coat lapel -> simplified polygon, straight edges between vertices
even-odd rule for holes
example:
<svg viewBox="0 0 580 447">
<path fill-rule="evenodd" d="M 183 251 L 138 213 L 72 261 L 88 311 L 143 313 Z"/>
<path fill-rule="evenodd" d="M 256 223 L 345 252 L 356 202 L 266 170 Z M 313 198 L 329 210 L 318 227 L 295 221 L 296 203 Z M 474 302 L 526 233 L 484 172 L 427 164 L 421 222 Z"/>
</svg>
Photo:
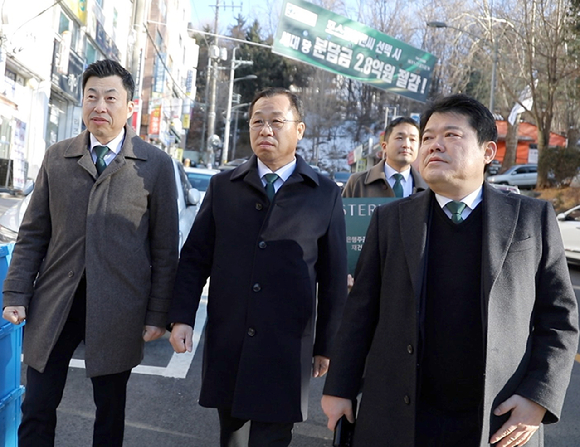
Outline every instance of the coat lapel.
<svg viewBox="0 0 580 447">
<path fill-rule="evenodd" d="M 399 221 L 400 235 L 405 249 L 404 253 L 408 267 L 413 289 L 415 300 L 419 304 L 423 283 L 425 268 L 425 255 L 426 249 L 431 196 L 429 190 L 412 196 L 408 200 L 400 201 L 400 223 Z"/>
<path fill-rule="evenodd" d="M 483 224 L 482 257 L 482 290 L 484 302 L 484 307 L 486 311 L 489 300 L 490 291 L 500 272 L 506 257 L 508 249 L 512 241 L 519 215 L 520 201 L 514 199 L 507 194 L 496 190 L 488 184 L 484 184 L 483 195 L 483 213 L 484 217 Z M 486 314 L 484 320 L 487 321 Z"/>
</svg>

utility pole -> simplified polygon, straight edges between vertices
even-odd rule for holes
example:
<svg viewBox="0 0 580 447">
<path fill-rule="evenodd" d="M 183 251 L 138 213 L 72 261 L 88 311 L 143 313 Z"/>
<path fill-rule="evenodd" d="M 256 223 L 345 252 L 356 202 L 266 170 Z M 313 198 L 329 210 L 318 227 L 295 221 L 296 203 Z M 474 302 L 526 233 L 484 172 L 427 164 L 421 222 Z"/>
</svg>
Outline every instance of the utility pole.
<svg viewBox="0 0 580 447">
<path fill-rule="evenodd" d="M 238 47 L 234 47 L 232 51 L 230 70 L 230 74 L 227 104 L 225 122 L 224 139 L 221 160 L 221 164 L 225 164 L 228 160 L 231 118 L 232 104 L 233 90 L 235 79 L 234 80 L 235 73 L 235 69 L 242 65 L 252 65 L 253 61 L 236 60 L 235 54 Z M 237 80 L 248 79 L 255 79 L 258 77 L 253 74 Z"/>
<path fill-rule="evenodd" d="M 213 137 L 215 133 L 216 104 L 216 92 L 218 69 L 219 49 L 218 44 L 219 40 L 217 36 L 218 34 L 219 12 L 219 0 L 216 0 L 215 10 L 214 33 L 215 35 L 213 44 L 218 48 L 218 57 L 214 61 L 211 57 L 211 49 L 208 59 L 208 67 L 210 79 L 209 107 L 207 115 L 208 119 L 207 121 L 208 125 L 206 149 L 206 158 L 205 162 L 213 167 L 214 162 L 213 141 Z"/>
<path fill-rule="evenodd" d="M 133 29 L 135 36 L 135 40 L 133 47 L 131 65 L 131 71 L 135 81 L 135 90 L 133 100 L 136 106 L 133 113 L 132 122 L 137 134 L 140 135 L 141 131 L 141 120 L 143 105 L 142 103 L 141 92 L 143 84 L 143 79 L 146 45 L 146 32 L 144 24 L 148 17 L 150 5 L 150 0 L 136 0 L 135 5 Z"/>
</svg>

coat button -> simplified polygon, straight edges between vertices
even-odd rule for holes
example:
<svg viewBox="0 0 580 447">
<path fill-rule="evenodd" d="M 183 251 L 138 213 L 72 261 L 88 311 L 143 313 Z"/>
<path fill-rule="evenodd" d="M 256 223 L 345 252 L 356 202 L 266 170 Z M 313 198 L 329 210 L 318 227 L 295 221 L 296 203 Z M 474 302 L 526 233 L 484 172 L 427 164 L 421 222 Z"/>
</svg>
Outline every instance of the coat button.
<svg viewBox="0 0 580 447">
<path fill-rule="evenodd" d="M 256 203 L 255 207 L 257 211 L 258 210 L 262 210 L 263 209 L 263 205 L 260 203 Z"/>
<path fill-rule="evenodd" d="M 257 283 L 253 285 L 252 289 L 254 292 L 258 292 L 261 291 L 261 286 Z"/>
<path fill-rule="evenodd" d="M 407 347 L 407 348 L 409 354 L 413 354 L 414 350 L 412 345 L 410 343 Z"/>
<path fill-rule="evenodd" d="M 73 271 L 69 271 L 68 273 L 68 277 L 71 278 L 74 276 L 74 272 Z"/>
<path fill-rule="evenodd" d="M 256 332 L 254 328 L 249 328 L 247 333 L 248 333 L 249 336 L 252 337 L 254 336 Z"/>
<path fill-rule="evenodd" d="M 406 396 L 405 394 L 404 399 L 405 404 L 409 405 L 410 403 L 410 398 L 407 394 Z"/>
<path fill-rule="evenodd" d="M 258 245 L 259 248 L 261 249 L 265 249 L 267 247 L 267 243 L 264 241 L 260 241 Z"/>
</svg>

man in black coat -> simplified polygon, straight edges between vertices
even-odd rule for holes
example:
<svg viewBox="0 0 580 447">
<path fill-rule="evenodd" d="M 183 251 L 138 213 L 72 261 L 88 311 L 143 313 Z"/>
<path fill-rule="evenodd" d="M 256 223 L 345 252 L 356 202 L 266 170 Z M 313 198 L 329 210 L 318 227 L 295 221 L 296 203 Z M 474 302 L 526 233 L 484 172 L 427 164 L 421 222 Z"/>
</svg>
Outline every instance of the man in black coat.
<svg viewBox="0 0 580 447">
<path fill-rule="evenodd" d="M 317 174 L 295 151 L 305 129 L 301 102 L 296 95 L 284 89 L 271 88 L 259 93 L 250 106 L 250 137 L 254 156 L 236 169 L 213 176 L 198 216 L 182 250 L 169 320 L 174 323 L 170 340 L 176 352 L 190 351 L 196 311 L 205 282 L 211 276 L 208 304 L 202 386 L 199 402 L 202 406 L 219 409 L 221 446 L 287 446 L 290 442 L 293 423 L 306 419 L 309 378 L 325 375 L 329 362 L 329 347 L 337 330 L 346 296 L 346 241 L 344 215 L 339 189 L 334 182 Z"/>
<path fill-rule="evenodd" d="M 553 207 L 547 202 L 511 193 L 505 194 L 484 183 L 484 167 L 495 157 L 497 133 L 494 117 L 482 104 L 463 95 L 455 95 L 433 103 L 421 118 L 420 172 L 431 189 L 377 208 L 373 215 L 357 267 L 356 280 L 345 308 L 341 329 L 331 353 L 332 363 L 325 386 L 322 406 L 329 419 L 330 429 L 343 414 L 352 420 L 351 399 L 355 397 L 366 365 L 363 393 L 354 438 L 355 447 L 465 446 L 538 447 L 543 445 L 542 423 L 553 423 L 559 419 L 578 344 L 578 311 Z"/>
</svg>

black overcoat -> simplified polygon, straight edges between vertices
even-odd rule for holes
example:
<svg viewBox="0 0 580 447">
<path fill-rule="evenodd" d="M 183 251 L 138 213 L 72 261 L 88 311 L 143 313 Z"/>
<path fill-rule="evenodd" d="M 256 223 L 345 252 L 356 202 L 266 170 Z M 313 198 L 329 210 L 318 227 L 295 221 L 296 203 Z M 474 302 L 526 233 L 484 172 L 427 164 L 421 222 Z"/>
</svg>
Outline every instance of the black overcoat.
<svg viewBox="0 0 580 447">
<path fill-rule="evenodd" d="M 559 418 L 578 343 L 578 317 L 577 302 L 570 280 L 562 243 L 553 208 L 550 203 L 512 193 L 504 194 L 486 184 L 483 191 L 482 306 L 486 359 L 481 446 L 487 446 L 491 435 L 504 423 L 508 416 L 496 417 L 491 411 L 513 394 L 519 394 L 548 408 L 543 423 L 556 422 Z M 418 349 L 418 310 L 423 286 L 430 206 L 435 201 L 430 190 L 378 207 L 373 216 L 357 267 L 355 284 L 348 299 L 323 394 L 352 398 L 356 396 L 366 360 L 366 373 L 355 437 L 355 447 L 389 446 L 394 447 L 413 447 L 416 401 Z M 542 429 L 526 445 L 537 447 L 542 445 Z"/>
<path fill-rule="evenodd" d="M 298 155 L 295 171 L 281 187 L 270 206 L 257 170 L 257 159 L 254 155 L 250 160 L 234 170 L 217 174 L 213 177 L 200 210 L 181 253 L 170 320 L 193 325 L 202 290 L 207 279 L 211 277 L 208 302 L 202 386 L 199 403 L 203 406 L 230 409 L 234 417 L 266 422 L 299 422 L 307 417 L 308 380 L 311 376 L 313 355 L 329 356 L 329 346 L 338 327 L 346 295 L 346 243 L 344 213 L 339 189 L 334 182 L 318 174 Z"/>
</svg>

